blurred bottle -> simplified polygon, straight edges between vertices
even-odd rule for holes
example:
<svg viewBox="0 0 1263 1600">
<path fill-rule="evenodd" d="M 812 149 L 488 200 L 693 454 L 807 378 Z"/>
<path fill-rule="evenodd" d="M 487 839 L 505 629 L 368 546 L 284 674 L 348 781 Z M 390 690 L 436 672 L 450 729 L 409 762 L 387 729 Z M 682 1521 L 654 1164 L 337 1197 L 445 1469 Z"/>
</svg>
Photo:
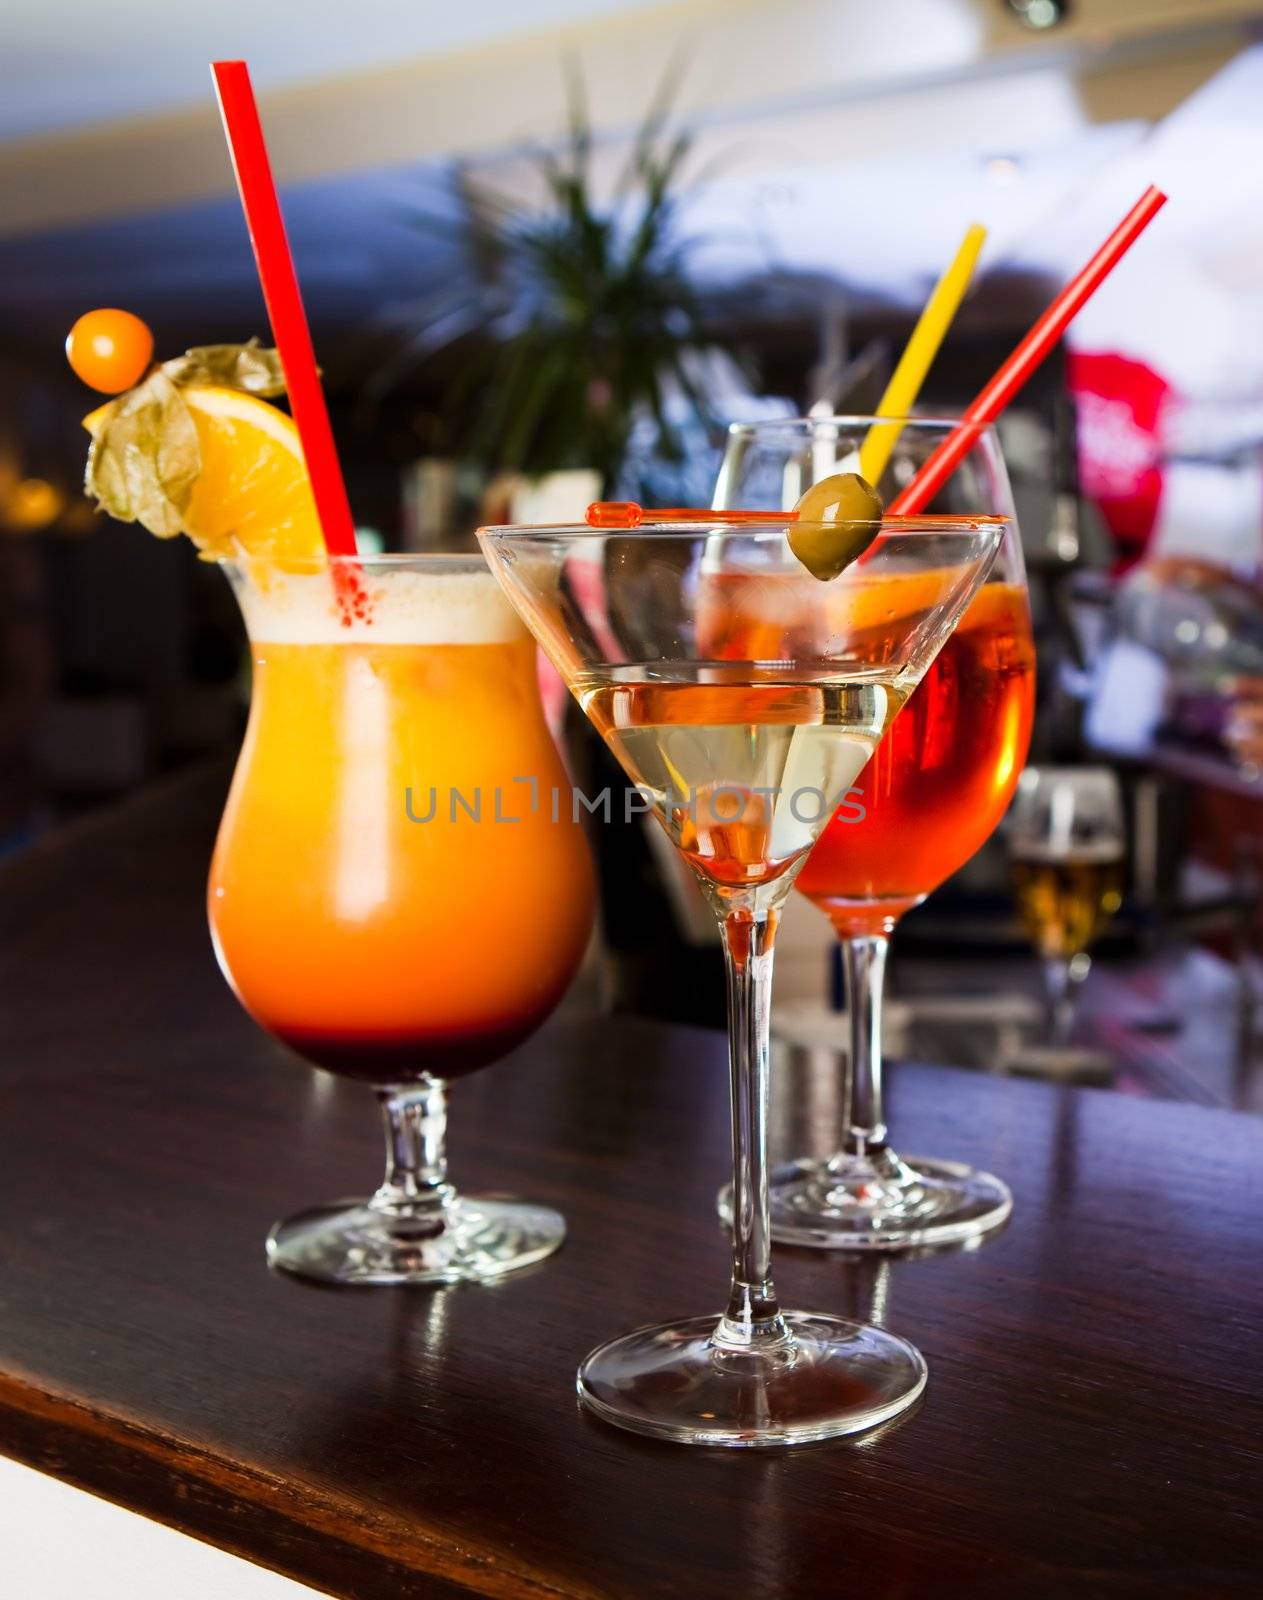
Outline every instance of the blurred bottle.
<svg viewBox="0 0 1263 1600">
<path fill-rule="evenodd" d="M 1155 559 L 1137 568 L 1119 590 L 1117 612 L 1119 631 L 1162 658 L 1188 682 L 1214 685 L 1235 674 L 1263 672 L 1263 591 L 1258 584 L 1205 562 L 1177 557 Z"/>
</svg>

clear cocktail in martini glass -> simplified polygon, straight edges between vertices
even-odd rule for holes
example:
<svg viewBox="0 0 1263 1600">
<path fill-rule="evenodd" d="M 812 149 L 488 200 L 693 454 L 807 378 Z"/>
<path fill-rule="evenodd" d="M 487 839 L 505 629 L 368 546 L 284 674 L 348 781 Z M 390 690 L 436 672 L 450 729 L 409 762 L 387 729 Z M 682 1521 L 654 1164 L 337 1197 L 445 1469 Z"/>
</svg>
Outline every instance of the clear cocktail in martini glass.
<svg viewBox="0 0 1263 1600">
<path fill-rule="evenodd" d="M 722 929 L 728 977 L 733 1149 L 732 1279 L 725 1311 L 644 1328 L 600 1346 L 579 1367 L 579 1394 L 593 1413 L 635 1431 L 685 1442 L 749 1446 L 807 1442 L 871 1427 L 911 1405 L 925 1384 L 925 1362 L 912 1346 L 892 1334 L 826 1314 L 782 1311 L 771 1280 L 766 1145 L 769 1004 L 774 944 L 781 906 L 814 842 L 983 582 L 1006 527 L 1002 518 L 889 518 L 862 557 L 830 582 L 817 582 L 788 552 L 789 519 L 739 518 L 689 520 L 624 531 L 580 526 L 484 528 L 479 541 L 504 589 L 698 879 Z M 735 660 L 714 648 L 728 584 L 759 585 L 765 616 L 784 615 L 786 634 L 764 633 L 757 659 Z"/>
</svg>

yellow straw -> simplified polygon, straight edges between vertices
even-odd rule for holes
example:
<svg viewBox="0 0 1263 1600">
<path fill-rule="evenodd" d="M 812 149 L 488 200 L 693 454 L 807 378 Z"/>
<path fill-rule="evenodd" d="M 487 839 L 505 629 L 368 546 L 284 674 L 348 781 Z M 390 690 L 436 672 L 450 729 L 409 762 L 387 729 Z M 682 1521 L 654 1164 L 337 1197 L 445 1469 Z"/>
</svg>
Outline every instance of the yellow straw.
<svg viewBox="0 0 1263 1600">
<path fill-rule="evenodd" d="M 923 382 L 969 284 L 979 254 L 986 237 L 986 229 L 973 223 L 966 231 L 955 256 L 928 299 L 901 358 L 878 405 L 876 414 L 881 417 L 906 418 L 914 406 Z M 876 486 L 902 431 L 900 427 L 875 425 L 869 431 L 860 452 L 860 475 Z"/>
</svg>

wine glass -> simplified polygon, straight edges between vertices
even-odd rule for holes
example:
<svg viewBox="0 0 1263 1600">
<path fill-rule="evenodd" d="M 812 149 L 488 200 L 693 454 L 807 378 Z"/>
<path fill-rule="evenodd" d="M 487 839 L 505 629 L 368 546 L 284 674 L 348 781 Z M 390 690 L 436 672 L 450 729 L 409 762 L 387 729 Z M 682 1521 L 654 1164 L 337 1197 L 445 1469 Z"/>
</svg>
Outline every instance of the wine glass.
<svg viewBox="0 0 1263 1600">
<path fill-rule="evenodd" d="M 954 1161 L 898 1154 L 889 1142 L 883 1104 L 881 1024 L 884 974 L 890 938 L 899 919 L 967 861 L 992 833 L 1010 801 L 1030 742 L 1036 669 L 1020 538 L 1010 519 L 991 573 L 803 866 L 795 886 L 829 917 L 842 944 L 848 991 L 849 1049 L 844 1063 L 842 1148 L 825 1160 L 794 1159 L 770 1174 L 773 1236 L 786 1242 L 847 1250 L 901 1250 L 975 1238 L 1004 1222 L 1012 1208 L 1009 1190 L 999 1178 Z M 785 508 L 822 475 L 858 467 L 876 442 L 890 449 L 879 486 L 889 500 L 958 424 L 951 419 L 854 416 L 774 421 L 732 427 L 714 500 L 718 506 Z M 952 512 L 1012 515 L 1011 492 L 994 429 L 978 428 L 969 451 L 934 503 Z M 757 639 L 765 623 L 757 602 L 745 602 L 731 645 L 739 652 Z"/>
<path fill-rule="evenodd" d="M 866 554 L 830 583 L 818 583 L 789 554 L 786 522 L 737 518 L 721 524 L 702 516 L 617 532 L 588 526 L 483 528 L 479 542 L 507 593 L 700 883 L 722 932 L 727 971 L 733 1146 L 732 1273 L 726 1310 L 637 1330 L 591 1351 L 578 1370 L 579 1396 L 596 1416 L 638 1432 L 689 1443 L 752 1446 L 800 1443 L 870 1427 L 909 1406 L 925 1383 L 925 1364 L 912 1346 L 885 1331 L 824 1314 L 781 1311 L 771 1277 L 766 1151 L 769 1008 L 774 942 L 782 904 L 813 842 L 982 583 L 1005 531 L 1002 519 L 889 519 Z M 738 657 L 722 649 L 732 593 L 755 589 L 787 626 L 765 633 L 756 656 Z"/>
<path fill-rule="evenodd" d="M 1009 857 L 1018 913 L 1043 963 L 1051 1039 L 1057 1048 L 1066 1045 L 1071 1034 L 1078 990 L 1091 967 L 1090 947 L 1122 904 L 1126 839 L 1120 789 L 1115 772 L 1103 767 L 1028 767 L 1021 776 L 1008 827 Z"/>
<path fill-rule="evenodd" d="M 372 1198 L 325 1205 L 276 1224 L 267 1242 L 271 1264 L 307 1278 L 355 1285 L 489 1280 L 541 1260 L 563 1242 L 564 1219 L 547 1207 L 458 1195 L 448 1179 L 444 1150 L 446 1082 L 495 1061 L 527 1037 L 552 1010 L 578 967 L 592 924 L 594 889 L 586 842 L 570 813 L 530 802 L 567 782 L 537 697 L 535 646 L 478 556 L 332 557 L 327 565 L 224 564 L 248 627 L 254 662 L 250 720 L 215 847 L 207 898 L 212 939 L 224 975 L 254 1020 L 311 1063 L 376 1087 L 386 1127 L 387 1174 Z"/>
</svg>

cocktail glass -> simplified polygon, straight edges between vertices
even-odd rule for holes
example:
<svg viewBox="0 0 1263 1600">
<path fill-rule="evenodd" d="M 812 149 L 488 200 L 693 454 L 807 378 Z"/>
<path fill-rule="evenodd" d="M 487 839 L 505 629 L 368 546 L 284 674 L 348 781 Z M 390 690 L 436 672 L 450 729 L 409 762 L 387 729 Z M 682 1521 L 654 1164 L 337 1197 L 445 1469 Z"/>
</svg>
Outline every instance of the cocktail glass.
<svg viewBox="0 0 1263 1600">
<path fill-rule="evenodd" d="M 999 545 L 1004 524 L 983 519 L 889 522 L 864 557 L 827 585 L 816 582 L 788 553 L 785 524 L 711 523 L 708 518 L 614 533 L 585 526 L 484 528 L 479 541 L 508 595 L 696 876 L 722 928 L 728 979 L 734 1183 L 731 1292 L 725 1312 L 644 1328 L 593 1350 L 578 1370 L 580 1400 L 601 1418 L 639 1432 L 690 1443 L 754 1446 L 806 1442 L 869 1427 L 904 1410 L 925 1385 L 925 1363 L 911 1345 L 887 1332 L 827 1315 L 781 1311 L 771 1279 L 766 1152 L 769 1005 L 774 940 L 781 906 L 812 843 L 980 586 Z M 757 654 L 740 659 L 715 651 L 725 587 L 735 581 L 762 586 L 769 613 L 779 607 L 788 627 L 761 640 Z"/>
<path fill-rule="evenodd" d="M 547 1257 L 564 1239 L 564 1219 L 547 1207 L 458 1195 L 448 1180 L 444 1151 L 445 1082 L 497 1060 L 530 1034 L 555 1006 L 579 964 L 592 924 L 593 884 L 586 844 L 569 811 L 530 802 L 567 782 L 537 699 L 535 645 L 479 558 L 388 556 L 304 568 L 226 565 L 252 641 L 255 674 L 250 721 L 216 844 L 207 895 L 212 939 L 225 976 L 254 1020 L 313 1064 L 375 1086 L 386 1126 L 386 1178 L 371 1198 L 324 1205 L 276 1224 L 266 1246 L 271 1264 L 308 1278 L 356 1285 L 493 1279 Z"/>
<path fill-rule="evenodd" d="M 773 1236 L 785 1242 L 851 1250 L 919 1248 L 973 1239 L 1002 1224 L 1011 1212 L 1011 1193 L 999 1178 L 956 1161 L 898 1154 L 889 1143 L 883 1103 L 881 1022 L 884 973 L 890 938 L 899 919 L 974 855 L 1002 818 L 1022 770 L 1031 734 L 1035 685 L 1034 654 L 1020 537 L 1010 520 L 988 580 L 978 593 L 803 866 L 795 887 L 828 915 L 842 943 L 848 991 L 849 1048 L 844 1067 L 842 1149 L 826 1159 L 798 1159 L 773 1170 L 770 1181 Z M 893 446 L 880 486 L 889 500 L 957 424 L 949 419 L 856 416 L 737 425 L 731 428 L 715 504 L 781 510 L 824 474 L 855 467 L 868 439 Z M 1013 517 L 1008 477 L 993 428 L 979 428 L 971 448 L 934 503 L 938 511 Z M 755 647 L 766 624 L 758 596 L 735 589 L 730 598 L 732 621 L 726 648 L 740 655 Z"/>
</svg>

